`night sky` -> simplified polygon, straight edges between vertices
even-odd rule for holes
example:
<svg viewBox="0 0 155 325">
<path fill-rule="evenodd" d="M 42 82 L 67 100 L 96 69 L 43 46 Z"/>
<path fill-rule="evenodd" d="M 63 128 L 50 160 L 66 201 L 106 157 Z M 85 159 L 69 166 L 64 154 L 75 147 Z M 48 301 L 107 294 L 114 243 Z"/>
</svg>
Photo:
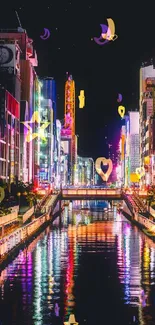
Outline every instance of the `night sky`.
<svg viewBox="0 0 155 325">
<path fill-rule="evenodd" d="M 122 1 L 122 3 L 116 1 L 82 0 L 62 0 L 48 1 L 44 0 L 36 5 L 31 0 L 31 7 L 28 2 L 20 1 L 21 2 L 14 1 L 12 9 L 8 2 L 1 4 L 1 15 L 0 24 L 1 28 L 17 28 L 19 25 L 15 13 L 15 9 L 18 12 L 21 22 L 23 28 L 27 30 L 29 37 L 33 39 L 38 56 L 39 66 L 36 70 L 40 77 L 49 76 L 53 76 L 56 80 L 57 84 L 58 102 L 58 114 L 57 118 L 63 119 L 64 113 L 64 85 L 66 78 L 66 72 L 70 72 L 73 76 L 76 86 L 76 132 L 79 136 L 79 154 L 85 156 L 91 156 L 94 158 L 107 155 L 107 149 L 105 136 L 108 136 L 108 142 L 113 141 L 115 146 L 119 138 L 119 134 L 121 125 L 121 119 L 117 112 L 118 105 L 117 100 L 118 93 L 121 93 L 123 97 L 122 105 L 126 106 L 126 110 L 133 110 L 138 109 L 139 85 L 138 75 L 141 63 L 155 55 L 155 43 L 154 2 L 150 0 L 148 6 L 141 3 L 140 7 L 135 0 L 131 5 L 131 2 Z M 101 36 L 101 29 L 100 24 L 107 24 L 107 18 L 112 18 L 115 23 L 115 32 L 118 36 L 117 40 L 102 46 L 96 44 L 93 38 Z M 81 89 L 84 89 L 86 98 L 86 105 L 84 109 L 78 109 L 78 97 Z M 42 40 L 39 36 L 44 34 L 44 28 L 48 28 L 51 33 L 49 40 Z"/>
</svg>

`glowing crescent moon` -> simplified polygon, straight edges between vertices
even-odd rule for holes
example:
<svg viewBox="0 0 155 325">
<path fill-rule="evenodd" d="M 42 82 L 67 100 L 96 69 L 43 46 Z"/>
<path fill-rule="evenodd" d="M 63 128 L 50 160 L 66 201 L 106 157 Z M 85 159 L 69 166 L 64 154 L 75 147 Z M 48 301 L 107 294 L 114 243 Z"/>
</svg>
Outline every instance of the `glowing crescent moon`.
<svg viewBox="0 0 155 325">
<path fill-rule="evenodd" d="M 104 45 L 110 41 L 108 40 L 103 41 L 105 42 L 99 42 L 104 39 L 103 38 L 102 36 L 98 37 L 100 38 L 94 37 L 94 41 L 99 45 Z"/>
<path fill-rule="evenodd" d="M 50 37 L 50 31 L 48 29 L 44 28 L 44 35 L 40 36 L 41 39 L 46 40 Z"/>
<path fill-rule="evenodd" d="M 118 97 L 117 102 L 121 102 L 122 100 L 122 95 L 120 94 L 118 94 Z"/>
<path fill-rule="evenodd" d="M 115 33 L 115 25 L 114 21 L 110 18 L 107 19 L 108 24 L 107 33 L 105 34 L 102 32 L 101 36 L 103 36 L 101 37 L 110 41 L 112 40 L 113 41 L 117 39 L 118 37 Z"/>
<path fill-rule="evenodd" d="M 106 44 L 107 42 L 116 40 L 118 37 L 115 33 L 115 25 L 114 21 L 110 18 L 108 18 L 107 21 L 108 22 L 108 26 L 104 25 L 105 24 L 100 24 L 102 31 L 101 36 L 99 38 L 95 37 L 94 36 L 94 40 L 97 44 L 102 45 Z M 104 38 L 105 42 L 101 42 L 99 41 L 103 40 Z"/>
</svg>

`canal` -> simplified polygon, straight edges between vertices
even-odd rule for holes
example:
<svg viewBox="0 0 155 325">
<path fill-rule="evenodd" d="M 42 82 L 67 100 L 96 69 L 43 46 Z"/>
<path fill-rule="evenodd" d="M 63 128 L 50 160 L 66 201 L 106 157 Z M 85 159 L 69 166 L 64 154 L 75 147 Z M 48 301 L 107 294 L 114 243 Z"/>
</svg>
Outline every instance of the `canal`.
<svg viewBox="0 0 155 325">
<path fill-rule="evenodd" d="M 40 235 L 15 258 L 0 274 L 0 325 L 42 325 L 61 324 L 68 319 L 70 314 L 74 313 L 80 325 L 127 325 L 131 324 L 150 325 L 155 324 L 155 244 L 150 240 L 124 217 L 117 213 L 115 206 L 113 212 L 104 212 L 100 209 L 82 210 L 70 206 L 65 208 L 60 221 L 59 217 Z"/>
</svg>

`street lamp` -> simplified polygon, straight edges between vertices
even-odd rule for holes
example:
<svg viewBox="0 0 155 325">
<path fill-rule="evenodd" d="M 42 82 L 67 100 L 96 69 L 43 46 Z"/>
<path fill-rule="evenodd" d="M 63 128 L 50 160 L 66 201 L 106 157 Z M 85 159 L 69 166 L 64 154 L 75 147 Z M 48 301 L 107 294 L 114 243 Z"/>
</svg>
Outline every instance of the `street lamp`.
<svg viewBox="0 0 155 325">
<path fill-rule="evenodd" d="M 21 193 L 19 192 L 18 191 L 17 195 L 19 199 L 18 204 L 19 202 L 19 210 L 20 208 L 20 199 Z"/>
</svg>

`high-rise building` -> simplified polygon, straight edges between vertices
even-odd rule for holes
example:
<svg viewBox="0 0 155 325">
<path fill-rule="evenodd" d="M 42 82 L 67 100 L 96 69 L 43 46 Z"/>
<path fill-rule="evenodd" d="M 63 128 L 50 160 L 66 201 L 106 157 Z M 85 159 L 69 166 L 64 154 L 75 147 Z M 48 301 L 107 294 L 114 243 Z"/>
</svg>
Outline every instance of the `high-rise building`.
<svg viewBox="0 0 155 325">
<path fill-rule="evenodd" d="M 140 109 L 140 165 L 145 168 L 145 174 L 141 180 L 141 185 L 148 185 L 152 184 L 155 185 L 155 70 L 153 65 L 148 65 L 140 69 L 140 99 L 139 103 Z"/>
<path fill-rule="evenodd" d="M 56 128 L 57 128 L 56 124 L 57 114 L 57 99 L 56 86 L 56 82 L 53 77 L 45 77 L 41 79 L 42 85 L 42 94 L 43 98 L 47 100 L 51 100 L 52 105 L 53 117 L 53 126 L 52 145 L 52 150 L 51 155 L 52 153 L 53 157 L 51 157 L 52 164 L 51 171 L 51 177 L 50 175 L 51 180 L 50 180 L 54 187 L 54 185 L 56 181 L 57 169 L 56 156 L 57 158 L 58 149 L 57 132 Z"/>
<path fill-rule="evenodd" d="M 21 113 L 20 122 L 24 122 L 25 120 L 30 121 L 32 117 L 35 110 L 34 103 L 34 81 L 36 77 L 36 73 L 34 69 L 38 64 L 37 59 L 36 52 L 34 51 L 32 38 L 31 40 L 28 36 L 25 30 L 21 28 L 16 29 L 18 30 L 1 30 L 0 37 L 0 56 L 1 60 L 0 69 L 0 82 L 10 93 L 19 103 L 21 100 Z M 21 124 L 21 134 L 20 149 L 21 147 L 20 159 L 21 163 L 20 178 L 25 181 L 30 182 L 34 181 L 35 175 L 34 160 L 34 155 L 35 151 L 34 148 L 35 142 L 31 141 L 25 145 L 25 139 L 24 135 L 25 129 Z"/>
<path fill-rule="evenodd" d="M 136 169 L 140 167 L 140 162 L 139 141 L 139 112 L 129 112 L 127 117 L 126 115 L 125 118 L 125 125 L 123 125 L 121 130 L 120 151 L 120 164 L 118 164 L 116 172 L 118 176 L 118 182 L 125 186 L 138 185 L 139 183 L 139 179 L 137 174 L 136 173 Z M 121 175 L 120 172 L 120 165 L 121 167 Z"/>
<path fill-rule="evenodd" d="M 40 124 L 49 123 L 47 126 L 44 131 L 44 138 L 41 137 L 38 139 L 40 147 L 39 154 L 39 181 L 40 183 L 44 182 L 53 183 L 53 132 L 53 112 L 52 103 L 51 99 L 42 99 L 41 102 L 39 112 L 40 117 L 41 121 Z"/>
<path fill-rule="evenodd" d="M 56 120 L 56 148 L 54 158 L 55 169 L 54 170 L 54 185 L 57 189 L 61 189 L 60 188 L 62 184 L 61 175 L 61 122 L 58 120 Z"/>
<path fill-rule="evenodd" d="M 137 175 L 136 173 L 136 169 L 140 167 L 140 159 L 139 142 L 140 144 L 139 137 L 139 112 L 129 112 L 129 130 L 127 126 L 126 131 L 126 139 L 128 140 L 128 144 L 126 140 L 126 155 L 129 154 L 129 158 L 127 161 L 127 166 L 125 166 L 125 168 L 127 167 L 128 169 L 129 185 L 137 183 L 136 184 L 138 185 L 139 180 Z M 129 148 L 127 148 L 127 145 L 129 145 Z M 128 138 L 128 133 L 129 135 L 129 141 Z"/>
</svg>

